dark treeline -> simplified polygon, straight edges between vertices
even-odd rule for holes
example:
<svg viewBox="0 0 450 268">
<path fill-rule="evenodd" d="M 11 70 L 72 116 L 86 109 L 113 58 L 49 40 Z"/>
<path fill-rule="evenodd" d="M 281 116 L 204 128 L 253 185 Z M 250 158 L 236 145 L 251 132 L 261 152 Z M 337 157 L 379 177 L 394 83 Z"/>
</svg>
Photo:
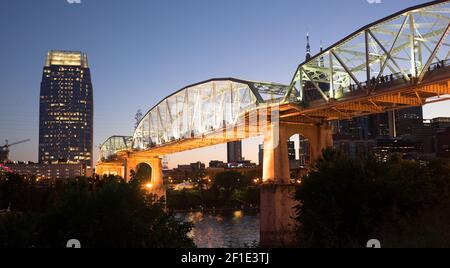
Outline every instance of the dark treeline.
<svg viewBox="0 0 450 268">
<path fill-rule="evenodd" d="M 201 179 L 197 180 L 195 189 L 187 189 L 179 191 L 168 191 L 167 196 L 167 202 L 168 208 L 175 210 L 206 209 L 210 209 L 214 208 L 218 209 L 241 208 L 239 207 L 251 208 L 255 208 L 259 206 L 259 190 L 258 186 L 254 184 L 253 180 L 255 176 L 252 174 L 244 175 L 236 171 L 224 171 L 226 172 L 219 173 L 213 178 L 210 187 L 199 183 L 205 181 Z"/>
<path fill-rule="evenodd" d="M 300 225 L 298 233 L 299 246 L 327 248 L 358 247 L 364 246 L 369 239 L 377 239 L 381 241 L 384 247 L 450 247 L 450 167 L 447 161 L 437 160 L 430 163 L 422 163 L 403 160 L 399 157 L 394 157 L 386 163 L 381 163 L 370 157 L 359 161 L 349 159 L 336 151 L 326 151 L 321 159 L 316 165 L 316 170 L 303 180 L 296 194 L 296 199 L 301 202 L 298 208 L 298 221 Z"/>
<path fill-rule="evenodd" d="M 68 239 L 78 239 L 84 248 L 163 248 L 194 247 L 194 243 L 188 236 L 192 226 L 180 222 L 164 211 L 162 204 L 153 204 L 148 200 L 152 199 L 141 190 L 141 182 L 134 180 L 128 184 L 120 178 L 112 177 L 102 179 L 78 178 L 56 183 L 50 187 L 38 182 L 34 179 L 29 179 L 13 174 L 6 174 L 0 177 L 0 210 L 6 210 L 11 211 L 0 216 L 0 248 L 14 247 L 23 248 L 52 248 L 65 247 Z"/>
</svg>

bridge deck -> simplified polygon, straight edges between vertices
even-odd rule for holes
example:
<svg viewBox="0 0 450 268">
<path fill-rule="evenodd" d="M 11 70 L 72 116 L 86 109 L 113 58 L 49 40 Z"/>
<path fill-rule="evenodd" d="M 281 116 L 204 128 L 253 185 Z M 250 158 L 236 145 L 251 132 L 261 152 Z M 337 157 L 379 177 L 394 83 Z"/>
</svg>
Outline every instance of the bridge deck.
<svg viewBox="0 0 450 268">
<path fill-rule="evenodd" d="M 279 122 L 287 124 L 298 124 L 300 129 L 302 124 L 313 124 L 331 120 L 346 119 L 404 108 L 423 105 L 434 102 L 449 100 L 450 88 L 450 68 L 444 68 L 427 78 L 427 82 L 420 85 L 416 85 L 409 82 L 387 85 L 371 92 L 357 91 L 339 100 L 328 103 L 318 101 L 305 108 L 296 103 L 270 104 L 264 107 L 259 107 L 257 112 L 251 112 L 241 115 L 241 119 L 233 126 L 205 134 L 201 137 L 196 137 L 177 140 L 160 146 L 156 146 L 147 150 L 131 152 L 127 150 L 121 151 L 118 155 L 130 153 L 139 157 L 155 157 L 217 145 L 263 135 L 267 122 L 263 121 L 261 114 L 269 110 L 272 115 L 279 115 Z M 254 126 L 249 122 L 255 122 Z M 277 120 L 275 117 L 270 120 Z"/>
</svg>

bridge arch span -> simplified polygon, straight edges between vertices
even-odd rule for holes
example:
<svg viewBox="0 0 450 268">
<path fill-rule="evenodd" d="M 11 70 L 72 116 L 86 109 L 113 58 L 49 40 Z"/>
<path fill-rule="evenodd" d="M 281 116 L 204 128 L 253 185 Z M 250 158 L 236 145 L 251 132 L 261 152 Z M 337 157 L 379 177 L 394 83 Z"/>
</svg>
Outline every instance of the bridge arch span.
<svg viewBox="0 0 450 268">
<path fill-rule="evenodd" d="M 188 86 L 168 96 L 147 112 L 139 124 L 133 136 L 133 150 L 145 150 L 164 145 L 189 139 L 202 137 L 236 124 L 243 114 L 262 105 L 268 105 L 282 101 L 289 89 L 287 85 L 273 83 L 249 81 L 233 78 L 216 78 Z"/>
</svg>

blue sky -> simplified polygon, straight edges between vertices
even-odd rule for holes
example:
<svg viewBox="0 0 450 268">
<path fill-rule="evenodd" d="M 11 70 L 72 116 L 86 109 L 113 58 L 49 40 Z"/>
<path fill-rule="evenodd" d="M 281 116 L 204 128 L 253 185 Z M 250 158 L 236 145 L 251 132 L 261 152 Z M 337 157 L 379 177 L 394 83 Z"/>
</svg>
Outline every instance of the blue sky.
<svg viewBox="0 0 450 268">
<path fill-rule="evenodd" d="M 183 86 L 214 77 L 232 77 L 289 83 L 297 65 L 305 58 L 305 33 L 310 32 L 313 52 L 317 52 L 321 42 L 327 47 L 360 27 L 407 7 L 426 2 L 417 0 L 385 0 L 380 4 L 369 4 L 367 0 L 318 0 L 312 1 L 282 0 L 82 0 L 82 4 L 70 4 L 65 0 L 0 0 L 0 91 L 1 95 L 0 114 L 0 143 L 7 138 L 11 141 L 31 138 L 32 142 L 14 147 L 11 156 L 13 160 L 37 160 L 39 91 L 40 83 L 46 52 L 53 49 L 68 50 L 80 50 L 88 53 L 94 87 L 95 109 L 95 145 L 99 144 L 113 134 L 131 135 L 133 131 L 133 118 L 136 111 L 141 108 L 144 113 L 161 99 Z M 196 160 L 206 161 L 210 158 L 225 159 L 223 145 L 211 149 L 182 154 L 170 157 L 171 165 Z M 425 108 L 426 117 L 450 116 L 449 102 Z M 257 161 L 257 149 L 252 142 L 244 145 L 245 157 Z"/>
</svg>

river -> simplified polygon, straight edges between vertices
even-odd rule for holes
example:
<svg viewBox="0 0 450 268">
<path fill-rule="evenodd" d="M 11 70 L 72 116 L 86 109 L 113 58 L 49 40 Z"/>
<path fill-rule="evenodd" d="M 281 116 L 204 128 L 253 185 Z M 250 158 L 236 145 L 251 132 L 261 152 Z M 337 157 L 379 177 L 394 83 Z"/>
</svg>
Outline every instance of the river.
<svg viewBox="0 0 450 268">
<path fill-rule="evenodd" d="M 237 211 L 215 212 L 201 212 L 179 213 L 176 214 L 177 218 L 193 223 L 193 229 L 190 234 L 198 248 L 244 248 L 256 246 L 259 244 L 260 237 L 259 230 L 259 214 L 254 211 L 249 211 L 235 210 Z"/>
</svg>

